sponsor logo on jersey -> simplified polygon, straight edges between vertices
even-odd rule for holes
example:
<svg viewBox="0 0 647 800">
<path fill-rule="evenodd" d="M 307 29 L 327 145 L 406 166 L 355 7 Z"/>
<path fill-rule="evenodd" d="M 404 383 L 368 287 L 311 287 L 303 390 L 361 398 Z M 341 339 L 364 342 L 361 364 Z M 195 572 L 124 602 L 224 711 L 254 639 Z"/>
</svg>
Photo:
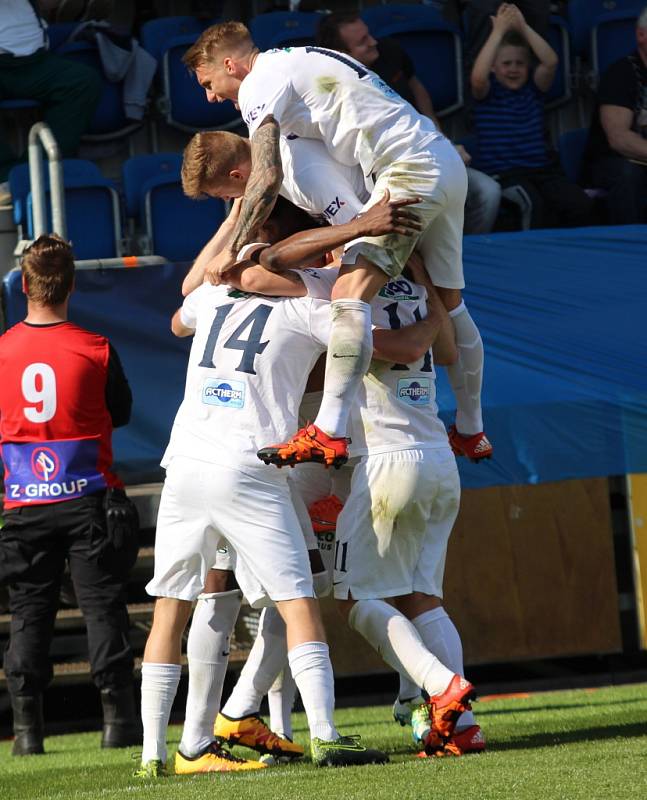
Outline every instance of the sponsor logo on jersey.
<svg viewBox="0 0 647 800">
<path fill-rule="evenodd" d="M 397 392 L 398 400 L 408 405 L 415 406 L 429 405 L 431 396 L 431 386 L 430 379 L 425 377 L 419 377 L 415 378 L 403 378 L 398 381 Z"/>
<path fill-rule="evenodd" d="M 60 470 L 60 459 L 54 450 L 48 447 L 41 447 L 34 450 L 31 457 L 31 468 L 33 473 L 37 480 L 48 482 L 53 480 L 58 474 Z"/>
<path fill-rule="evenodd" d="M 202 402 L 208 404 L 223 407 L 238 409 L 242 408 L 245 403 L 246 386 L 243 382 L 235 381 L 225 381 L 218 379 L 206 379 L 203 385 L 202 398 Z"/>
<path fill-rule="evenodd" d="M 418 300 L 420 297 L 413 285 L 404 278 L 390 281 L 379 291 L 379 296 L 386 299 L 399 301 L 402 300 Z"/>
<path fill-rule="evenodd" d="M 35 501 L 44 502 L 73 499 L 105 488 L 106 484 L 104 476 L 96 470 L 99 443 L 98 439 L 49 441 L 45 444 L 37 443 L 9 443 L 2 446 L 6 477 L 6 499 L 16 504 L 27 504 Z"/>
<path fill-rule="evenodd" d="M 346 203 L 345 201 L 336 196 L 334 200 L 323 210 L 323 216 L 329 220 L 332 220 Z"/>
<path fill-rule="evenodd" d="M 245 121 L 248 125 L 253 122 L 257 120 L 260 116 L 264 109 L 266 104 L 263 103 L 256 106 L 249 111 L 245 116 Z"/>
</svg>

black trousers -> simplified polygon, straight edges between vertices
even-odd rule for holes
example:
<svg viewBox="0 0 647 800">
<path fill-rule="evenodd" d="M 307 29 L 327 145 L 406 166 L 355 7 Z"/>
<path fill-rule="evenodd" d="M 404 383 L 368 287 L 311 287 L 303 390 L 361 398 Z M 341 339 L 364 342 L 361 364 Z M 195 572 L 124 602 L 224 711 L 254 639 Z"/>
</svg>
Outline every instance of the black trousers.
<svg viewBox="0 0 647 800">
<path fill-rule="evenodd" d="M 606 198 L 606 205 L 608 221 L 611 225 L 632 224 L 639 224 L 647 221 L 647 165 L 638 164 L 620 155 L 613 154 L 596 160 L 590 167 L 590 178 L 594 186 L 608 190 L 609 194 Z"/>
<path fill-rule="evenodd" d="M 532 203 L 531 228 L 564 227 L 575 227 L 591 225 L 594 202 L 579 185 L 570 182 L 558 164 L 550 164 L 545 167 L 529 169 L 515 169 L 501 174 L 498 178 L 502 188 L 517 185 L 522 186 L 529 196 Z"/>
<path fill-rule="evenodd" d="M 51 681 L 52 673 L 49 652 L 58 605 L 60 585 L 66 562 L 68 563 L 78 602 L 87 626 L 89 657 L 93 679 L 98 688 L 120 688 L 132 684 L 133 657 L 129 641 L 129 623 L 126 603 L 125 584 L 132 559 L 129 554 L 116 551 L 107 536 L 102 492 L 81 498 L 56 503 L 5 510 L 5 523 L 0 533 L 0 582 L 8 584 L 11 619 L 10 640 L 5 652 L 4 667 L 9 691 L 12 696 L 30 696 L 41 693 Z"/>
</svg>

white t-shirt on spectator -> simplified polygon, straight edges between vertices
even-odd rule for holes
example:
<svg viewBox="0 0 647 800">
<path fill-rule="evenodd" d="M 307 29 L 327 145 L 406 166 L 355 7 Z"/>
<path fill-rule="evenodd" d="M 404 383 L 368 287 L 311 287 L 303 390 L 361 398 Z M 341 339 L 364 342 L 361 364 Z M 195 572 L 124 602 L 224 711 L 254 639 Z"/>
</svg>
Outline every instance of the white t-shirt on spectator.
<svg viewBox="0 0 647 800">
<path fill-rule="evenodd" d="M 0 5 L 0 53 L 10 53 L 16 56 L 29 56 L 44 46 L 44 32 L 32 6 L 27 0 L 1 0 Z"/>
</svg>

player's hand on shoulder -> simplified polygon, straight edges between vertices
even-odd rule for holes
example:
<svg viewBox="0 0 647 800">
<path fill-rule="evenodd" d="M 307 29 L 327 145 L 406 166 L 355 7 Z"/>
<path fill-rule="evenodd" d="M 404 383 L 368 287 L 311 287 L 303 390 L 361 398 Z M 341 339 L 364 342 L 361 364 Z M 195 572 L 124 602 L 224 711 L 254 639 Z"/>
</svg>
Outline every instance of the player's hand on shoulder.
<svg viewBox="0 0 647 800">
<path fill-rule="evenodd" d="M 357 217 L 355 221 L 357 226 L 357 236 L 379 236 L 394 233 L 402 235 L 417 235 L 422 229 L 422 224 L 418 215 L 408 207 L 421 202 L 419 197 L 404 198 L 397 200 L 391 200 L 388 188 L 382 197 L 377 203 Z"/>
<path fill-rule="evenodd" d="M 225 276 L 228 271 L 232 268 L 237 258 L 229 250 L 225 249 L 208 263 L 205 269 L 205 280 L 214 285 L 220 285 L 226 281 Z"/>
</svg>

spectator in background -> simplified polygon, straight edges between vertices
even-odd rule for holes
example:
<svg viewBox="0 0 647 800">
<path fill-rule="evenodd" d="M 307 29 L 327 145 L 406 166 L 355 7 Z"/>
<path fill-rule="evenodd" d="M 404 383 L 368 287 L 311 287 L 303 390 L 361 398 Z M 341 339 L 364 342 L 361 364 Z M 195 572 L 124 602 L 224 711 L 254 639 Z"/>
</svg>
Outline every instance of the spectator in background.
<svg viewBox="0 0 647 800">
<path fill-rule="evenodd" d="M 475 101 L 474 118 L 479 141 L 479 165 L 491 175 L 496 176 L 503 187 L 517 185 L 524 189 L 532 204 L 530 227 L 536 228 L 555 226 L 571 227 L 589 224 L 593 202 L 582 188 L 568 181 L 555 154 L 549 151 L 545 137 L 544 97 L 552 83 L 558 62 L 557 55 L 544 39 L 531 28 L 515 4 L 502 4 L 492 22 L 492 31 L 476 60 L 471 75 L 471 88 Z M 537 57 L 538 65 L 531 72 L 531 51 Z"/>
<path fill-rule="evenodd" d="M 441 125 L 434 111 L 432 100 L 425 87 L 415 74 L 414 65 L 397 41 L 390 39 L 375 40 L 357 12 L 336 12 L 323 17 L 318 28 L 317 42 L 320 46 L 347 53 L 376 73 L 403 98 L 409 102 L 421 113 L 431 118 L 440 130 Z M 486 233 L 492 230 L 499 209 L 501 190 L 497 182 L 487 175 L 468 166 L 472 158 L 462 145 L 456 145 L 457 149 L 467 167 L 468 187 L 465 208 L 464 233 Z"/>
<path fill-rule="evenodd" d="M 0 533 L 0 584 L 8 585 L 11 617 L 10 638 L 3 663 L 13 712 L 15 740 L 12 753 L 18 756 L 43 753 L 43 694 L 53 675 L 49 655 L 63 572 L 67 561 L 88 632 L 88 648 L 93 680 L 100 690 L 104 717 L 102 747 L 126 747 L 140 742 L 133 692 L 133 657 L 129 642 L 129 624 L 125 592 L 129 572 L 137 555 L 137 512 L 123 491 L 123 484 L 112 471 L 112 428 L 129 422 L 132 400 L 130 389 L 115 351 L 105 338 L 82 329 L 67 320 L 68 303 L 74 284 L 74 262 L 71 247 L 58 236 L 42 235 L 25 251 L 21 262 L 23 289 L 27 297 L 27 317 L 0 337 L 0 437 L 5 479 L 4 524 Z"/>
<path fill-rule="evenodd" d="M 637 19 L 636 35 L 637 47 L 635 52 L 611 65 L 601 78 L 598 91 L 598 104 L 594 114 L 585 158 L 592 184 L 608 190 L 607 203 L 609 222 L 613 224 L 631 224 L 644 222 L 647 197 L 647 6 Z"/>
<path fill-rule="evenodd" d="M 13 99 L 31 99 L 39 102 L 43 109 L 43 120 L 50 126 L 64 157 L 76 157 L 80 138 L 89 125 L 100 97 L 102 84 L 99 74 L 91 67 L 60 58 L 48 52 L 45 29 L 36 0 L 3 0 L 0 4 L 0 98 L 4 100 Z M 4 132 L 0 130 L 0 204 L 9 200 L 8 173 L 14 165 L 25 159 L 16 157 Z M 51 2 L 43 5 L 51 7 Z"/>
</svg>

